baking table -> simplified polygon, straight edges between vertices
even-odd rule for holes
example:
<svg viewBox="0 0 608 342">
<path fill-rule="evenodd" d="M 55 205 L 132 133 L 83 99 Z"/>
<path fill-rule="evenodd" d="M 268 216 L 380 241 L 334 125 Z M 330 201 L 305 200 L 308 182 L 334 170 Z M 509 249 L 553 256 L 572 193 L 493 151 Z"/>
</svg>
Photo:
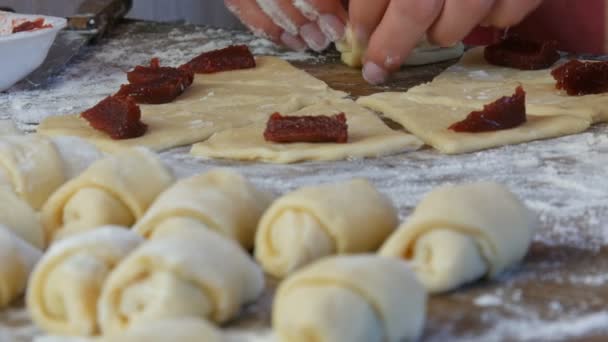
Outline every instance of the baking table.
<svg viewBox="0 0 608 342">
<path fill-rule="evenodd" d="M 405 219 L 425 193 L 442 184 L 482 180 L 493 180 L 507 185 L 541 216 L 542 226 L 527 257 L 521 266 L 501 276 L 498 280 L 478 283 L 448 294 L 431 297 L 428 308 L 428 316 L 423 341 L 491 341 L 516 340 L 539 341 L 551 340 L 608 341 L 608 170 L 608 126 L 599 124 L 584 134 L 456 156 L 444 156 L 431 149 L 377 159 L 283 165 L 198 160 L 189 156 L 186 147 L 162 153 L 163 159 L 182 177 L 220 166 L 238 169 L 260 186 L 276 193 L 283 193 L 303 185 L 366 177 L 394 200 L 400 211 L 401 218 Z M 0 95 L 0 117 L 13 117 L 23 129 L 32 130 L 45 115 L 79 113 L 114 91 L 124 80 L 124 71 L 157 55 L 165 64 L 179 64 L 203 51 L 237 43 L 246 43 L 258 54 L 280 55 L 338 89 L 347 91 L 355 97 L 387 90 L 405 90 L 414 85 L 428 81 L 453 62 L 422 67 L 404 68 L 388 86 L 373 87 L 366 84 L 358 72 L 340 64 L 334 52 L 324 56 L 282 51 L 263 39 L 255 38 L 248 34 L 182 24 L 160 24 L 125 21 L 97 46 L 87 47 L 49 86 L 29 91 L 23 83 Z M 245 310 L 241 318 L 225 328 L 233 339 L 270 341 L 269 327 L 270 307 L 275 282 L 271 280 L 266 295 Z M 30 341 L 37 331 L 17 303 L 13 309 L 0 314 L 0 341 Z"/>
</svg>

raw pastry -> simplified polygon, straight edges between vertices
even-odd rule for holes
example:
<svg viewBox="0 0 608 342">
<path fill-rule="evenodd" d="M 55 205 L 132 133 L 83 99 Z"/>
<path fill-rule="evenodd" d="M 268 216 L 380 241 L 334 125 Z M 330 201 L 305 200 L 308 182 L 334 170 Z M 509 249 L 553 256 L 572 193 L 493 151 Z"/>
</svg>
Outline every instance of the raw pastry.
<svg viewBox="0 0 608 342">
<path fill-rule="evenodd" d="M 563 136 L 582 132 L 589 128 L 590 121 L 584 118 L 566 115 L 554 116 L 528 116 L 528 122 L 516 128 L 498 131 L 481 133 L 465 133 L 457 132 L 447 129 L 453 124 L 466 118 L 473 109 L 464 107 L 452 107 L 438 104 L 428 103 L 422 104 L 409 99 L 408 93 L 379 93 L 370 96 L 359 98 L 358 103 L 367 107 L 383 113 L 387 117 L 400 124 L 427 144 L 446 154 L 454 154 L 472 152 L 495 147 Z M 496 99 L 485 100 L 491 102 Z"/>
<path fill-rule="evenodd" d="M 426 39 L 419 43 L 417 47 L 404 62 L 404 65 L 422 65 L 435 63 L 460 57 L 464 51 L 464 46 L 461 42 L 452 47 L 444 48 L 431 45 Z M 367 47 L 360 45 L 355 38 L 352 28 L 348 25 L 346 31 L 344 40 L 336 43 L 336 48 L 341 54 L 342 61 L 347 65 L 356 68 L 360 68 L 367 49 Z"/>
<path fill-rule="evenodd" d="M 0 189 L 0 223 L 22 239 L 39 249 L 43 250 L 45 246 L 44 239 L 44 232 L 38 214 L 25 202 L 14 194 L 11 190 L 5 189 Z"/>
<path fill-rule="evenodd" d="M 208 229 L 184 229 L 180 232 L 167 235 L 162 238 L 150 240 L 144 244 L 117 267 L 106 282 L 99 303 L 99 316 L 103 334 L 114 334 L 123 331 L 133 324 L 151 324 L 160 319 L 167 319 L 187 316 L 205 318 L 218 323 L 223 323 L 233 318 L 239 313 L 241 306 L 254 300 L 261 294 L 264 288 L 264 278 L 261 270 L 235 241 L 226 238 Z"/>
<path fill-rule="evenodd" d="M 420 280 L 430 292 L 441 292 L 450 290 L 485 276 L 492 278 L 520 261 L 526 254 L 535 232 L 539 225 L 537 217 L 514 195 L 501 185 L 487 182 L 441 187 L 432 192 L 419 204 L 409 220 L 390 237 L 380 250 L 380 255 L 400 258 L 410 261 Z"/>
<path fill-rule="evenodd" d="M 259 190 L 238 173 L 230 170 L 216 170 L 196 176 L 180 181 L 160 195 L 154 203 L 134 228 L 138 233 L 147 238 L 152 237 L 156 232 L 173 229 L 180 226 L 183 219 L 190 219 L 198 223 L 202 229 L 212 229 L 228 238 L 236 240 L 246 249 L 252 249 L 258 222 L 264 211 L 270 204 L 271 196 Z"/>
<path fill-rule="evenodd" d="M 23 133 L 18 129 L 13 120 L 7 119 L 5 120 L 0 120 L 0 136 L 13 135 L 22 135 Z"/>
<path fill-rule="evenodd" d="M 273 308 L 272 319 L 273 328 L 281 342 L 317 341 L 330 342 L 396 342 L 415 340 L 421 335 L 424 326 L 427 294 L 406 263 L 399 260 L 372 255 L 360 255 L 358 256 L 343 256 L 324 259 L 299 271 L 282 283 L 277 290 Z"/>
<path fill-rule="evenodd" d="M 112 224 L 130 227 L 141 217 L 158 195 L 173 183 L 174 179 L 172 174 L 162 162 L 157 155 L 144 148 L 133 148 L 98 161 L 92 165 L 82 174 L 64 185 L 49 198 L 42 211 L 42 220 L 45 231 L 46 242 L 50 243 L 54 239 L 92 229 L 100 226 Z"/>
<path fill-rule="evenodd" d="M 47 332 L 58 334 L 91 336 L 98 333 L 97 316 L 97 301 L 106 278 L 114 267 L 143 241 L 139 235 L 125 228 L 119 227 L 104 227 L 99 229 L 68 238 L 53 245 L 36 267 L 29 282 L 27 301 L 28 310 L 36 324 Z"/>
<path fill-rule="evenodd" d="M 38 132 L 50 135 L 69 135 L 82 137 L 92 142 L 104 151 L 114 151 L 131 146 L 145 146 L 155 150 L 162 150 L 203 141 L 214 133 L 228 128 L 244 126 L 253 122 L 264 121 L 274 112 L 285 112 L 294 111 L 324 98 L 340 98 L 346 96 L 345 93 L 333 90 L 323 82 L 292 66 L 288 62 L 272 57 L 257 57 L 257 68 L 196 76 L 193 85 L 173 103 L 161 105 L 141 105 L 142 119 L 149 127 L 148 132 L 140 138 L 125 140 L 113 140 L 104 133 L 97 131 L 90 127 L 86 121 L 75 115 L 49 117 L 40 124 Z"/>
<path fill-rule="evenodd" d="M 260 223 L 256 238 L 255 256 L 266 272 L 276 277 L 282 278 L 305 265 L 323 257 L 334 254 L 351 254 L 375 251 L 395 229 L 398 225 L 398 215 L 389 198 L 378 192 L 367 180 L 358 179 L 342 183 L 303 188 L 289 194 L 276 201 L 264 215 Z"/>
<path fill-rule="evenodd" d="M 66 138 L 50 139 L 36 135 L 24 135 L 20 136 L 7 136 L 0 138 L 0 182 L 6 185 L 35 209 L 39 210 L 51 194 L 65 182 L 82 171 L 101 155 L 93 146 L 80 139 L 74 138 Z"/>
<path fill-rule="evenodd" d="M 4 308 L 17 298 L 22 295 L 25 290 L 29 275 L 37 262 L 42 255 L 42 252 L 17 236 L 12 231 L 5 227 L 0 225 L 0 309 Z"/>
<path fill-rule="evenodd" d="M 295 112 L 281 114 L 288 115 L 330 115 L 345 112 L 349 128 L 349 142 L 345 144 L 327 143 L 302 143 L 280 144 L 265 141 L 263 134 L 266 127 L 266 122 L 260 122 L 244 127 L 231 129 L 217 133 L 208 140 L 193 146 L 192 155 L 211 158 L 221 158 L 243 160 L 256 160 L 272 163 L 291 163 L 305 161 L 330 161 L 351 158 L 373 157 L 416 150 L 421 147 L 422 142 L 413 136 L 402 132 L 394 131 L 384 124 L 377 116 L 350 100 L 326 100 Z"/>
</svg>

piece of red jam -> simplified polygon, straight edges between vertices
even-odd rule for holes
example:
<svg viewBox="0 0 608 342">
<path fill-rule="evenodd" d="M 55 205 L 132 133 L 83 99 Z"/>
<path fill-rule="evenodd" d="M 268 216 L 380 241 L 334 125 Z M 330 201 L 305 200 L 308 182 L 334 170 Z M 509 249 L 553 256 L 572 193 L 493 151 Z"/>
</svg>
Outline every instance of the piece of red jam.
<svg viewBox="0 0 608 342">
<path fill-rule="evenodd" d="M 470 113 L 466 119 L 460 122 L 454 124 L 448 129 L 458 132 L 464 132 L 473 133 L 497 131 L 509 129 L 517 127 L 523 124 L 527 121 L 525 100 L 526 100 L 526 93 L 520 85 L 513 96 L 509 97 L 503 97 L 492 103 L 485 106 L 483 110 Z"/>
<path fill-rule="evenodd" d="M 13 35 L 15 33 L 31 31 L 48 28 L 54 27 L 50 24 L 45 24 L 45 19 L 43 18 L 39 18 L 33 21 L 26 21 L 22 23 L 15 25 L 14 23 L 12 31 Z"/>
<path fill-rule="evenodd" d="M 185 91 L 193 82 L 194 76 L 191 71 L 168 67 L 161 67 L 158 58 L 153 58 L 149 66 L 137 66 L 130 72 L 126 74 L 130 84 L 122 85 L 117 95 L 122 96 L 131 96 L 137 103 L 154 104 L 158 104 L 169 103 L 173 101 Z"/>
<path fill-rule="evenodd" d="M 245 45 L 235 45 L 223 49 L 207 52 L 200 55 L 180 67 L 182 69 L 192 70 L 195 74 L 205 74 L 221 72 L 234 70 L 254 68 L 256 67 L 256 62 L 254 57 L 249 48 Z"/>
<path fill-rule="evenodd" d="M 344 113 L 331 116 L 284 116 L 279 113 L 274 113 L 268 121 L 264 136 L 265 140 L 270 142 L 281 143 L 348 143 L 348 130 L 347 119 Z"/>
<path fill-rule="evenodd" d="M 139 107 L 135 101 L 129 97 L 109 96 L 92 108 L 80 114 L 95 129 L 106 133 L 113 139 L 118 140 L 136 138 L 144 135 L 147 130 L 147 125 L 141 121 L 141 112 Z"/>
<path fill-rule="evenodd" d="M 568 95 L 575 96 L 604 93 L 608 92 L 608 62 L 585 62 L 577 60 L 572 60 L 567 63 L 559 67 L 552 71 L 552 75 L 557 82 L 556 88 L 565 90 Z"/>
<path fill-rule="evenodd" d="M 540 42 L 525 40 L 517 36 L 513 35 L 504 39 L 498 43 L 485 48 L 484 55 L 487 62 L 495 65 L 524 70 L 536 70 L 549 68 L 559 60 L 560 56 L 557 47 L 558 45 L 556 41 L 550 41 Z"/>
</svg>

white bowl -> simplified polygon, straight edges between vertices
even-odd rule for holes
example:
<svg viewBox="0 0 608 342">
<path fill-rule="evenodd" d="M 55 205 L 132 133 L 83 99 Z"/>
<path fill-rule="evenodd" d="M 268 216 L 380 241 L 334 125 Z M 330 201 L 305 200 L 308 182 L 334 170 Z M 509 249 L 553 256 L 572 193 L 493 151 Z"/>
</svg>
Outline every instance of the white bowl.
<svg viewBox="0 0 608 342">
<path fill-rule="evenodd" d="M 4 91 L 27 76 L 42 64 L 46 58 L 50 48 L 56 37 L 58 32 L 67 26 L 67 20 L 63 18 L 34 15 L 17 14 L 0 11 L 0 91 Z M 46 24 L 51 24 L 52 28 L 41 29 L 33 31 L 29 31 L 12 34 L 13 20 L 27 20 L 32 21 L 39 18 L 44 18 Z"/>
</svg>

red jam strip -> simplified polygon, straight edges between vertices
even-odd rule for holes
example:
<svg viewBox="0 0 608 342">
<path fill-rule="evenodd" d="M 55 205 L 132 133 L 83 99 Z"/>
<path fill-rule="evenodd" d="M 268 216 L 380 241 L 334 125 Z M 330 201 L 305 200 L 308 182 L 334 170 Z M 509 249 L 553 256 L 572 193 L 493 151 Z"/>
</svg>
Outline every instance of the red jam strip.
<svg viewBox="0 0 608 342">
<path fill-rule="evenodd" d="M 566 91 L 568 95 L 574 96 L 579 95 L 598 94 L 608 92 L 608 62 L 582 62 L 578 60 L 573 60 L 552 71 L 552 75 L 557 80 L 556 89 L 562 89 Z"/>
<path fill-rule="evenodd" d="M 33 21 L 27 21 L 15 26 L 16 25 L 13 25 L 12 34 L 22 32 L 31 31 L 48 28 L 54 27 L 50 24 L 45 24 L 45 22 L 44 18 L 39 18 Z"/>
<path fill-rule="evenodd" d="M 310 143 L 347 143 L 348 139 L 348 128 L 346 116 L 342 113 L 332 116 L 284 116 L 279 113 L 274 113 L 270 118 L 268 122 L 264 137 L 266 141 L 280 143 L 295 143 L 299 142 Z"/>
<path fill-rule="evenodd" d="M 523 88 L 520 85 L 516 90 L 515 94 L 511 97 L 502 97 L 493 103 L 486 105 L 482 111 L 477 111 L 470 113 L 466 119 L 451 126 L 448 128 L 456 132 L 467 132 L 471 133 L 486 132 L 510 129 L 517 127 L 523 124 L 527 121 L 525 104 L 526 94 Z"/>
<path fill-rule="evenodd" d="M 92 127 L 98 130 L 106 133 L 113 139 L 117 140 L 135 138 L 142 136 L 147 132 L 147 125 L 141 122 L 141 112 L 139 107 L 134 100 L 128 97 L 110 96 L 103 100 L 97 105 L 81 114 L 82 117 L 87 120 Z"/>
<path fill-rule="evenodd" d="M 235 46 L 232 46 L 222 49 L 204 53 L 193 59 L 189 62 L 181 66 L 180 69 L 188 69 L 197 74 L 207 74 L 234 70 L 254 68 L 256 67 L 256 62 L 254 57 L 249 49 L 246 45 L 239 45 Z"/>
<path fill-rule="evenodd" d="M 161 67 L 158 58 L 151 59 L 150 66 L 138 66 L 132 71 L 127 74 L 130 84 L 122 85 L 117 95 L 122 96 L 131 96 L 137 103 L 156 104 L 170 103 L 183 93 L 193 82 L 194 75 L 191 71 L 168 67 Z"/>
<path fill-rule="evenodd" d="M 528 41 L 515 36 L 510 36 L 496 44 L 486 47 L 484 54 L 485 58 L 490 64 L 524 70 L 536 70 L 549 68 L 559 60 L 560 56 L 557 50 L 557 41 L 540 42 Z"/>
</svg>

